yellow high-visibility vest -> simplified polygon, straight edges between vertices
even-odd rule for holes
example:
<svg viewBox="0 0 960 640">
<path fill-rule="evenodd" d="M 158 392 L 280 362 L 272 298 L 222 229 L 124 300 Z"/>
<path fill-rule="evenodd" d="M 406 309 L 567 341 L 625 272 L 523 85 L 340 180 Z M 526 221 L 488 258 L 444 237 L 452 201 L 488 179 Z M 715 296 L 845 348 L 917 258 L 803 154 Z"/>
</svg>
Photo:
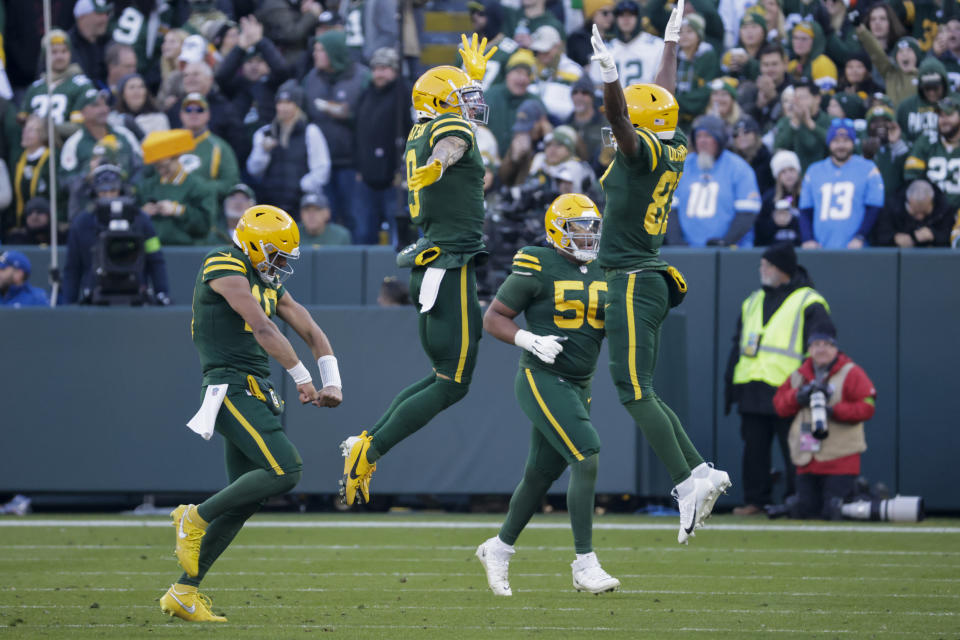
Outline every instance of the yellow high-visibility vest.
<svg viewBox="0 0 960 640">
<path fill-rule="evenodd" d="M 778 388 L 802 362 L 807 348 L 803 345 L 804 312 L 811 304 L 820 303 L 829 311 L 829 305 L 819 293 L 810 287 L 800 287 L 788 295 L 767 322 L 763 325 L 763 304 L 766 293 L 761 289 L 754 292 L 742 303 L 741 322 L 740 356 L 734 371 L 733 384 L 742 384 L 753 381 L 759 381 Z"/>
</svg>

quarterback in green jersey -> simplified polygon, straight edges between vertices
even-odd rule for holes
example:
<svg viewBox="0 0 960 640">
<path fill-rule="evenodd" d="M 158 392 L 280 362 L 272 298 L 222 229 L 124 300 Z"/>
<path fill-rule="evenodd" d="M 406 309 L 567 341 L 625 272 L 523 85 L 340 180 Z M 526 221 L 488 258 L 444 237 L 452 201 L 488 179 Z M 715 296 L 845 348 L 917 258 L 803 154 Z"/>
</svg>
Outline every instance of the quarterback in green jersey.
<svg viewBox="0 0 960 640">
<path fill-rule="evenodd" d="M 544 214 L 547 239 L 551 247 L 524 247 L 513 258 L 512 272 L 499 289 L 484 317 L 484 328 L 496 338 L 524 349 L 514 387 L 518 402 L 532 424 L 531 444 L 522 480 L 513 493 L 507 515 L 498 535 L 479 545 L 476 554 L 485 569 L 490 589 L 495 595 L 508 596 L 513 594 L 508 580 L 508 563 L 514 552 L 513 545 L 552 485 L 569 465 L 571 473 L 566 499 L 573 532 L 576 559 L 571 563 L 574 588 L 594 593 L 617 590 L 621 583 L 603 570 L 592 547 L 592 519 L 600 440 L 589 416 L 592 380 L 604 334 L 604 312 L 607 284 L 596 260 L 602 220 L 596 206 L 587 196 L 567 193 L 557 197 Z M 514 320 L 522 312 L 528 329 L 520 329 Z"/>
<path fill-rule="evenodd" d="M 720 494 L 730 486 L 729 475 L 706 464 L 688 437 L 675 413 L 654 393 L 653 382 L 662 326 L 670 307 L 680 303 L 687 287 L 680 273 L 661 259 L 659 252 L 666 231 L 671 201 L 682 172 L 687 151 L 685 135 L 677 128 L 678 105 L 674 96 L 677 66 L 676 53 L 684 2 L 680 0 L 665 28 L 665 44 L 655 84 L 634 84 L 622 90 L 613 56 L 607 49 L 595 26 L 591 41 L 604 84 L 604 105 L 617 151 L 601 181 L 606 198 L 603 233 L 598 258 L 608 284 L 606 322 L 610 354 L 610 369 L 620 399 L 671 476 L 680 513 L 679 543 L 684 545 L 708 516 Z"/>
<path fill-rule="evenodd" d="M 422 227 L 424 238 L 400 252 L 397 265 L 411 269 L 410 291 L 417 307 L 420 342 L 432 365 L 430 374 L 401 391 L 378 421 L 369 430 L 343 440 L 340 447 L 345 460 L 340 492 L 344 504 L 353 505 L 359 494 L 362 503 L 369 501 L 369 485 L 377 460 L 402 440 L 419 430 L 442 411 L 466 396 L 475 364 L 482 320 L 476 289 L 475 264 L 478 257 L 485 255 L 482 232 L 485 211 L 483 193 L 484 168 L 472 123 L 487 123 L 487 108 L 478 79 L 482 78 L 487 59 L 496 51 L 496 46 L 484 55 L 486 39 L 479 43 L 475 33 L 471 45 L 464 35 L 461 53 L 469 73 L 451 66 L 432 67 L 415 82 L 411 100 L 418 119 L 408 136 L 404 158 L 407 174 L 409 212 L 413 223 Z"/>
<path fill-rule="evenodd" d="M 215 249 L 205 256 L 194 290 L 191 333 L 202 364 L 204 400 L 200 410 L 187 425 L 208 440 L 214 430 L 223 436 L 229 485 L 198 505 L 181 505 L 171 513 L 176 533 L 175 553 L 184 572 L 160 600 L 162 612 L 193 622 L 224 622 L 227 618 L 211 613 L 209 598 L 197 592 L 200 581 L 247 521 L 271 497 L 291 491 L 300 479 L 302 466 L 300 455 L 285 435 L 279 418 L 284 406 L 269 378 L 269 356 L 278 361 L 294 379 L 301 403 L 334 408 L 342 399 L 339 371 L 328 338 L 303 306 L 296 302 L 281 282 L 294 271 L 287 262 L 299 258 L 299 231 L 293 219 L 280 208 L 258 204 L 244 212 L 234 233 L 234 245 Z M 280 316 L 310 347 L 320 370 L 322 389 L 316 390 L 311 376 L 284 335 L 269 317 Z"/>
</svg>

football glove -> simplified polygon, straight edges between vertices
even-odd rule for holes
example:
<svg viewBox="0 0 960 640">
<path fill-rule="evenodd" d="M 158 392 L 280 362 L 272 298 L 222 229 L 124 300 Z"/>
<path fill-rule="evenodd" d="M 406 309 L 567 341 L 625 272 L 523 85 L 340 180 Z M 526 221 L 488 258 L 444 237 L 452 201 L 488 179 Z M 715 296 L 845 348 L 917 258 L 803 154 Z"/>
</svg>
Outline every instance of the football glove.
<svg viewBox="0 0 960 640">
<path fill-rule="evenodd" d="M 468 41 L 466 34 L 461 34 L 462 46 L 459 50 L 463 63 L 468 75 L 474 80 L 478 82 L 482 80 L 485 74 L 486 65 L 489 60 L 497 51 L 498 47 L 494 46 L 484 55 L 484 50 L 487 45 L 487 38 L 483 37 L 478 46 L 478 36 L 475 32 L 472 37 L 472 41 Z"/>
<path fill-rule="evenodd" d="M 443 167 L 439 159 L 436 159 L 431 162 L 421 167 L 416 167 L 407 180 L 410 191 L 417 191 L 436 182 L 441 178 L 443 171 Z"/>
<path fill-rule="evenodd" d="M 601 78 L 604 83 L 614 82 L 618 81 L 619 76 L 613 56 L 607 48 L 600 34 L 598 27 L 594 23 L 592 32 L 591 41 L 594 53 L 591 59 L 596 61 L 600 67 L 601 71 Z"/>
<path fill-rule="evenodd" d="M 664 30 L 664 42 L 672 42 L 677 43 L 679 39 L 679 34 L 684 12 L 684 0 L 679 0 L 676 6 L 672 11 Z"/>
<path fill-rule="evenodd" d="M 521 329 L 516 334 L 514 340 L 516 345 L 532 353 L 545 363 L 549 364 L 553 364 L 556 358 L 561 352 L 563 348 L 560 343 L 567 338 L 552 335 L 544 336 L 540 336 Z"/>
</svg>

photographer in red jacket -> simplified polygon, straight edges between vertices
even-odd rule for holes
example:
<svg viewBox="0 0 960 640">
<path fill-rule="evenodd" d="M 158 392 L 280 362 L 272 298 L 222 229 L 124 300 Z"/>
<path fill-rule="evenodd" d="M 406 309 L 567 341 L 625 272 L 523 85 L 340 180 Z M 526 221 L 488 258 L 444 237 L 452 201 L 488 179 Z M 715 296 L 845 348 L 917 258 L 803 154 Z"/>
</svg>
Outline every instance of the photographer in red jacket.
<svg viewBox="0 0 960 640">
<path fill-rule="evenodd" d="M 787 504 L 787 513 L 794 518 L 832 518 L 830 504 L 833 498 L 845 499 L 853 495 L 856 480 L 860 472 L 860 454 L 865 451 L 864 422 L 874 416 L 876 390 L 864 370 L 838 349 L 835 327 L 830 323 L 812 328 L 808 340 L 808 357 L 777 390 L 773 401 L 777 413 L 783 418 L 794 417 L 788 437 L 791 458 L 796 467 L 796 497 Z"/>
</svg>

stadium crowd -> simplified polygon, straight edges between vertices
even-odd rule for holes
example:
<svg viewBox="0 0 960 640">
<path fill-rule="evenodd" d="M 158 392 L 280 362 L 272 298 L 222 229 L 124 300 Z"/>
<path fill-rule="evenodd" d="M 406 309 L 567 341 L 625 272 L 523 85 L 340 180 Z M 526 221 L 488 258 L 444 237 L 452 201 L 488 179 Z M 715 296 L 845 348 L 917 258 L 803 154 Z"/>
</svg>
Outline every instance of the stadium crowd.
<svg viewBox="0 0 960 640">
<path fill-rule="evenodd" d="M 404 244 L 417 236 L 407 223 L 402 147 L 411 123 L 410 85 L 425 68 L 419 59 L 425 37 L 423 0 L 98 0 L 52 0 L 54 29 L 44 34 L 41 1 L 0 4 L 0 72 L 0 242 L 6 246 L 50 243 L 50 200 L 56 200 L 58 241 L 74 244 L 97 228 L 86 218 L 100 197 L 127 195 L 138 206 L 150 254 L 161 246 L 223 244 L 246 205 L 263 201 L 283 207 L 305 226 L 309 244 Z M 943 247 L 960 244 L 960 13 L 954 0 L 694 0 L 687 5 L 680 36 L 677 96 L 681 125 L 690 135 L 691 147 L 674 201 L 666 244 L 692 246 L 763 246 L 785 241 L 805 248 L 856 249 L 867 246 Z M 622 84 L 652 81 L 663 46 L 662 31 L 674 5 L 657 0 L 474 0 L 441 8 L 468 10 L 473 30 L 498 46 L 482 81 L 490 116 L 475 138 L 484 158 L 491 273 L 502 277 L 516 248 L 543 239 L 542 208 L 561 192 L 583 192 L 603 206 L 599 183 L 614 151 L 604 144 L 600 70 L 590 57 L 589 31 L 597 24 L 615 58 Z M 51 148 L 56 148 L 57 187 L 48 184 Z M 43 48 L 50 44 L 49 77 Z"/>
</svg>

